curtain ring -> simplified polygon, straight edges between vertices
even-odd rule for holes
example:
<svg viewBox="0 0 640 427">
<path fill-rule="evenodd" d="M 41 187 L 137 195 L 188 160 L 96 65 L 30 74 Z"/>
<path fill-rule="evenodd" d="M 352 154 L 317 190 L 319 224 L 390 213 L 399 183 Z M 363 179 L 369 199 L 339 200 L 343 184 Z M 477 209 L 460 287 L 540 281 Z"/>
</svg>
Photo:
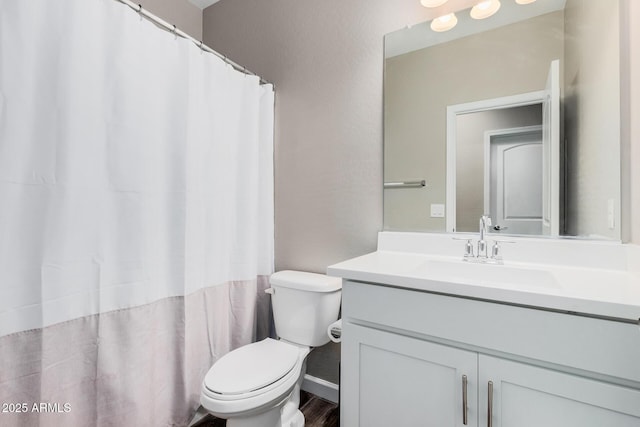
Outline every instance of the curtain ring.
<svg viewBox="0 0 640 427">
<path fill-rule="evenodd" d="M 173 26 L 172 32 L 174 36 L 174 39 L 177 40 L 177 28 L 175 24 Z"/>
<path fill-rule="evenodd" d="M 142 11 L 142 6 L 143 5 L 139 4 L 138 5 L 139 8 L 137 12 L 139 15 L 140 20 L 141 22 L 143 18 Z"/>
</svg>

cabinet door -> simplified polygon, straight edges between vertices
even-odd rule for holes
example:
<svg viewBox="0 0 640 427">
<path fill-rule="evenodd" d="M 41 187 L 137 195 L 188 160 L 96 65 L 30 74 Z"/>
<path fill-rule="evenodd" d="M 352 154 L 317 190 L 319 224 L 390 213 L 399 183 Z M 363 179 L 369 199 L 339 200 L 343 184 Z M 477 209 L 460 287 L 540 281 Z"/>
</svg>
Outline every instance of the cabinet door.
<svg viewBox="0 0 640 427">
<path fill-rule="evenodd" d="M 582 377 L 483 355 L 479 355 L 479 426 L 509 427 L 640 427 L 640 391 Z M 488 421 L 489 382 L 492 382 L 492 425 Z"/>
<path fill-rule="evenodd" d="M 427 426 L 436 427 L 456 427 L 465 425 L 463 417 L 463 375 L 466 379 L 467 413 L 466 426 L 477 426 L 477 354 L 400 335 L 359 326 L 346 322 L 343 325 L 341 398 L 341 425 L 351 427 Z"/>
</svg>

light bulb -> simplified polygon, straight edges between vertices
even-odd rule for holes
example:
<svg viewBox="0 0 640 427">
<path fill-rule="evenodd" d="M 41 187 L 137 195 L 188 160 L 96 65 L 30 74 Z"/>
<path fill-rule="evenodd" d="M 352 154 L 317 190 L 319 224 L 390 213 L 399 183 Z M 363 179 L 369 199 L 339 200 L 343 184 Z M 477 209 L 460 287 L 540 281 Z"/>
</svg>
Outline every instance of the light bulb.
<svg viewBox="0 0 640 427">
<path fill-rule="evenodd" d="M 431 30 L 438 32 L 442 32 L 447 31 L 455 27 L 458 21 L 454 13 L 451 13 L 446 15 L 441 16 L 435 19 L 431 23 Z"/>
<path fill-rule="evenodd" d="M 524 5 L 532 3 L 536 1 L 537 0 L 516 0 L 516 3 L 522 5 Z"/>
<path fill-rule="evenodd" d="M 442 5 L 448 1 L 446 0 L 421 0 L 420 2 L 424 7 L 433 8 L 438 7 Z"/>
<path fill-rule="evenodd" d="M 471 9 L 470 16 L 474 19 L 484 19 L 489 17 L 496 13 L 500 8 L 501 5 L 499 0 L 485 0 L 478 3 Z"/>
</svg>

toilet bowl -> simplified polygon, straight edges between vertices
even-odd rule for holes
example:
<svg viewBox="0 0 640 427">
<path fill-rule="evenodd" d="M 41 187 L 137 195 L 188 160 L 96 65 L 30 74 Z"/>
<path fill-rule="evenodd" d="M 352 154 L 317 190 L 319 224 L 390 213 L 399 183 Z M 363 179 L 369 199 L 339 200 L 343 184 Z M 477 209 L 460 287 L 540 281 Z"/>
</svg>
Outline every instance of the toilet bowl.
<svg viewBox="0 0 640 427">
<path fill-rule="evenodd" d="M 219 418 L 227 419 L 227 427 L 304 427 L 304 418 L 299 409 L 299 391 L 306 369 L 306 358 L 313 347 L 325 344 L 329 341 L 326 331 L 328 326 L 338 318 L 340 303 L 341 280 L 318 274 L 292 271 L 282 271 L 271 275 L 270 282 L 272 287 L 266 291 L 272 295 L 274 319 L 278 340 L 270 338 L 238 348 L 219 359 L 207 373 L 202 384 L 201 404 L 208 412 Z"/>
<path fill-rule="evenodd" d="M 269 414 L 273 411 L 280 412 L 291 396 L 296 387 L 299 389 L 306 357 L 310 351 L 310 347 L 298 346 L 282 341 L 268 338 L 262 341 L 244 346 L 222 357 L 208 372 L 203 383 L 201 402 L 204 408 L 216 417 L 227 419 L 227 426 L 279 425 L 271 423 L 276 422 L 279 414 Z M 291 420 L 281 420 L 282 425 L 291 425 Z"/>
</svg>

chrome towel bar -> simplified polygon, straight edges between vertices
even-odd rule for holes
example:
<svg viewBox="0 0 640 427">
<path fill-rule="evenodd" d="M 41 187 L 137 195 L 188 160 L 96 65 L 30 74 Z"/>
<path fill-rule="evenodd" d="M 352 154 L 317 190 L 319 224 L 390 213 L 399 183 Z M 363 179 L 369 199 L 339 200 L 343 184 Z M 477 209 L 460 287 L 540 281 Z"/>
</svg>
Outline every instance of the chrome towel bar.
<svg viewBox="0 0 640 427">
<path fill-rule="evenodd" d="M 422 181 L 414 181 L 392 182 L 386 182 L 384 183 L 384 187 L 385 189 L 390 188 L 421 188 L 426 186 L 426 181 L 424 180 L 420 180 Z"/>
</svg>

